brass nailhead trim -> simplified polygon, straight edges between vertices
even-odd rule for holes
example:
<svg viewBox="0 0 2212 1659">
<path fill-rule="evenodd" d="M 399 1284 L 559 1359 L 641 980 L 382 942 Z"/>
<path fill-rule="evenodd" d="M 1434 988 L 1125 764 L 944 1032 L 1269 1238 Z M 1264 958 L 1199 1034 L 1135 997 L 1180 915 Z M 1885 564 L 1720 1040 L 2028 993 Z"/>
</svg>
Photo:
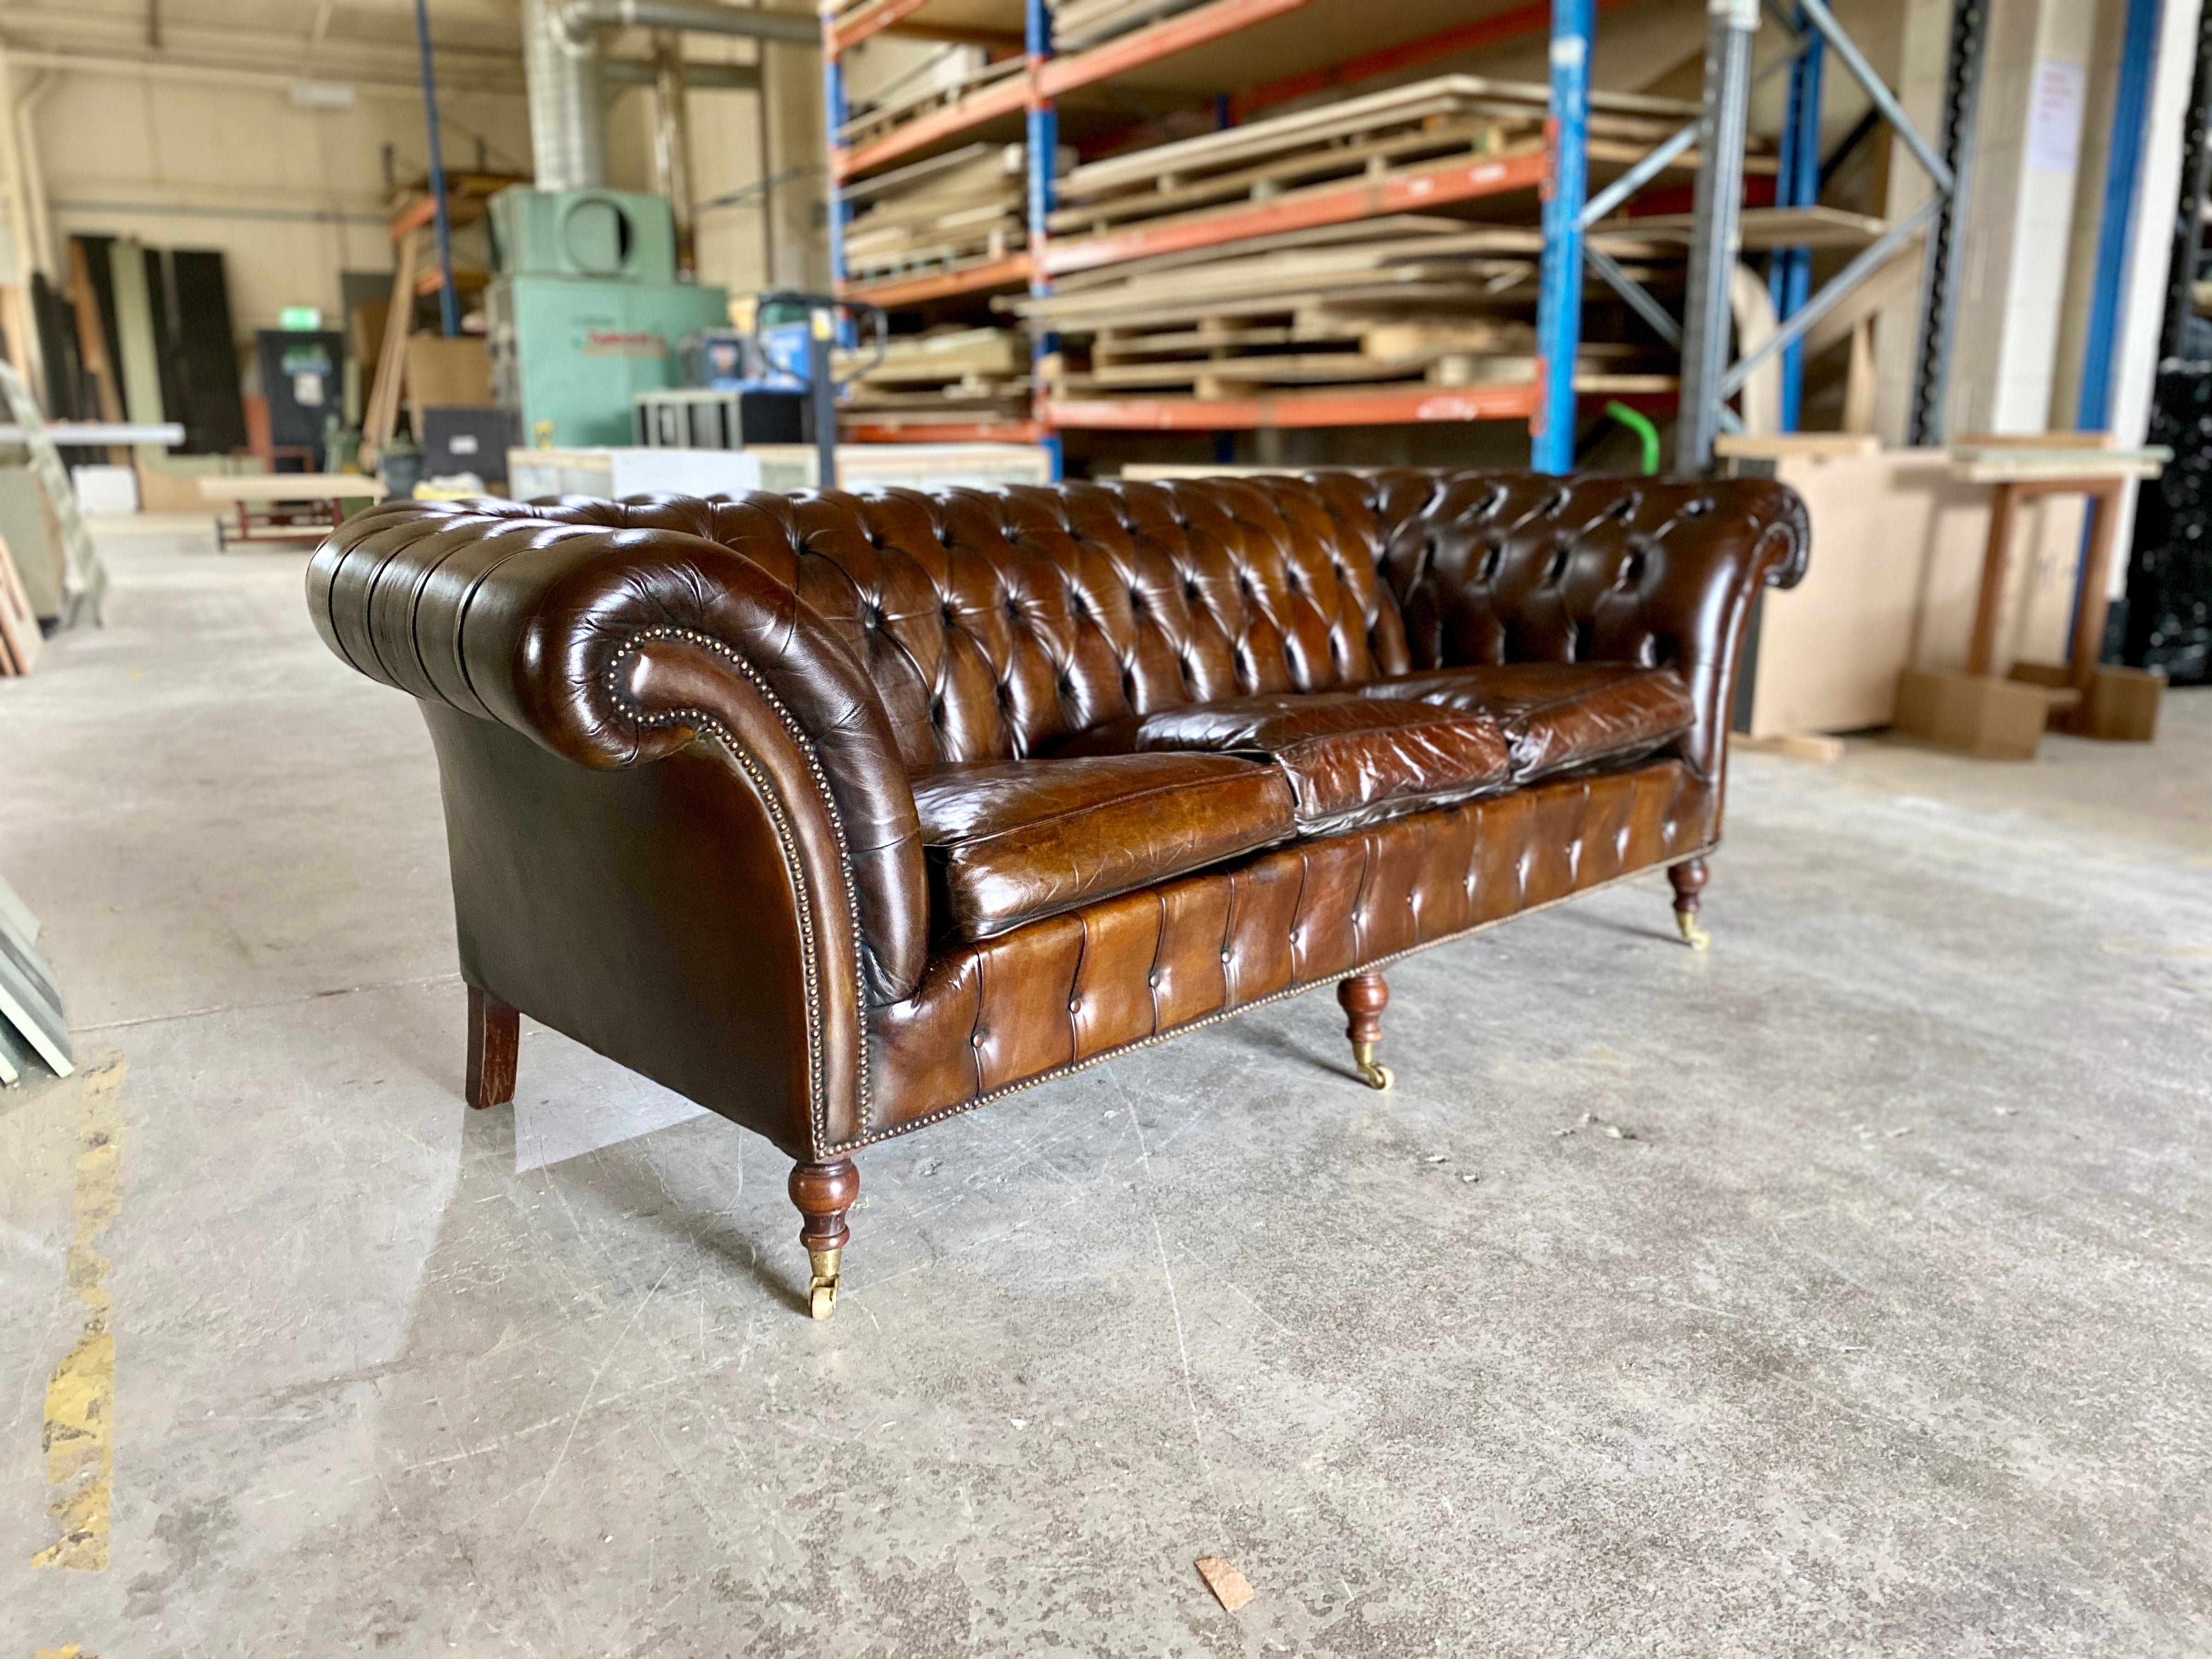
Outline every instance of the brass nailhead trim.
<svg viewBox="0 0 2212 1659">
<path fill-rule="evenodd" d="M 622 670 L 647 644 L 669 639 L 696 646 L 732 664 L 776 714 L 804 758 L 833 830 L 852 933 L 856 980 L 855 1006 L 861 1028 L 856 1034 L 856 1102 L 864 1131 L 872 1124 L 872 1102 L 865 1021 L 868 1005 L 858 899 L 845 829 L 814 744 L 787 707 L 749 661 L 722 641 L 697 630 L 671 627 L 643 630 L 629 638 L 611 662 L 604 677 L 611 701 L 641 726 L 659 728 L 688 725 L 712 734 L 737 761 L 766 800 L 789 876 L 801 899 L 799 915 L 808 1020 L 808 1087 L 810 1110 L 817 1156 L 830 1151 L 826 1074 L 823 1062 L 820 969 L 811 915 L 812 895 L 797 842 L 772 782 L 729 731 L 707 712 L 694 708 L 649 714 L 627 696 L 620 683 Z"/>
</svg>

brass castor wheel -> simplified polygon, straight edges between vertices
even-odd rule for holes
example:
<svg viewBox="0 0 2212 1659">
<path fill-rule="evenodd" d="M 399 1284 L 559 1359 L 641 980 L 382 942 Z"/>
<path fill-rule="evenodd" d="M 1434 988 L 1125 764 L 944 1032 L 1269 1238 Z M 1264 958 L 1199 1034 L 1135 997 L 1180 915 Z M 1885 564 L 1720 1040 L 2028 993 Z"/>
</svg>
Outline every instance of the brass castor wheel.
<svg viewBox="0 0 2212 1659">
<path fill-rule="evenodd" d="M 1389 1089 L 1395 1082 L 1395 1076 L 1390 1068 L 1374 1060 L 1372 1043 L 1354 1044 L 1354 1057 L 1355 1066 L 1363 1081 L 1371 1088 L 1378 1091 Z"/>
<path fill-rule="evenodd" d="M 809 1251 L 810 1263 L 812 1270 L 808 1293 L 808 1312 L 814 1320 L 826 1320 L 834 1312 L 839 1285 L 841 1249 Z"/>
<path fill-rule="evenodd" d="M 1699 924 L 1696 912 L 1678 909 L 1675 913 L 1679 930 L 1683 939 L 1692 949 L 1703 951 L 1710 946 L 1711 936 Z"/>
</svg>

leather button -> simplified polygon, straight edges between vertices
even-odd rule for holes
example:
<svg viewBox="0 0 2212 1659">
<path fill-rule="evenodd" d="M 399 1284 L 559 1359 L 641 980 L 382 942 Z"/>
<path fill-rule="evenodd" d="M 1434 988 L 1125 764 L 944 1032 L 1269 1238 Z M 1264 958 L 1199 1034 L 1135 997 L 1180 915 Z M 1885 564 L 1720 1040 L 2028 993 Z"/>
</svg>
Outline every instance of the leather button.
<svg viewBox="0 0 2212 1659">
<path fill-rule="evenodd" d="M 1082 1003 L 1080 997 L 1070 999 L 1067 1006 L 1068 1011 L 1072 1013 L 1080 1012 Z"/>
<path fill-rule="evenodd" d="M 983 1046 L 986 1041 L 986 1035 L 979 1030 L 971 1034 L 970 1042 L 972 1046 L 979 1048 Z"/>
<path fill-rule="evenodd" d="M 1161 975 L 1156 969 L 1147 975 L 1147 983 L 1149 987 L 1156 988 L 1160 984 Z"/>
<path fill-rule="evenodd" d="M 1229 949 L 1224 949 L 1219 952 L 1221 961 L 1225 963 L 1231 961 L 1232 953 Z"/>
</svg>

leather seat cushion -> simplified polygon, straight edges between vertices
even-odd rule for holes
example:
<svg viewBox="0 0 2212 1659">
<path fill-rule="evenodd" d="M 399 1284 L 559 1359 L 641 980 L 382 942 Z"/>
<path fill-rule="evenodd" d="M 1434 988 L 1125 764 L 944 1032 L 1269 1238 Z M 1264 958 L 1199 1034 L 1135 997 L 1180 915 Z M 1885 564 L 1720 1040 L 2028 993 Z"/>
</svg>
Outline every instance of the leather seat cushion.
<svg viewBox="0 0 2212 1659">
<path fill-rule="evenodd" d="M 969 941 L 990 938 L 1032 921 L 1217 863 L 1293 836 L 1291 791 L 1275 769 L 1224 755 L 1144 754 L 942 765 L 916 773 L 912 781 L 931 884 L 934 932 Z"/>
<path fill-rule="evenodd" d="M 1603 763 L 1620 763 L 1649 756 L 1691 730 L 1697 713 L 1689 688 L 1674 670 L 1606 663 L 1523 663 L 1422 671 L 1367 684 L 1361 695 L 1372 699 L 1410 701 L 1492 716 L 1503 726 L 1511 745 L 1513 776 L 1516 783 Z"/>
<path fill-rule="evenodd" d="M 1108 723 L 1075 738 L 1061 753 L 1208 751 L 1270 760 L 1290 783 L 1299 830 L 1305 834 L 1332 832 L 1504 788 L 1511 783 L 1508 743 L 1498 723 L 1486 716 L 1413 702 L 1368 700 L 1351 692 L 1261 694 L 1167 708 Z"/>
</svg>

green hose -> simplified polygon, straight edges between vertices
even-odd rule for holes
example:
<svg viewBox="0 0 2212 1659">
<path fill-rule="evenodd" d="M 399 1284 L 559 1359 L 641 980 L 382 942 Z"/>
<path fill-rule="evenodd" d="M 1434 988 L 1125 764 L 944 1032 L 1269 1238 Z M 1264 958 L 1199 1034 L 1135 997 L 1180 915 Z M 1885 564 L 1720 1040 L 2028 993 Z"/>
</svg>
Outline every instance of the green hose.
<svg viewBox="0 0 2212 1659">
<path fill-rule="evenodd" d="M 1604 412 L 1610 417 L 1635 433 L 1640 441 L 1642 450 L 1641 474 L 1648 477 L 1656 475 L 1660 464 L 1660 439 L 1654 423 L 1641 413 L 1614 399 L 1605 405 Z"/>
</svg>

